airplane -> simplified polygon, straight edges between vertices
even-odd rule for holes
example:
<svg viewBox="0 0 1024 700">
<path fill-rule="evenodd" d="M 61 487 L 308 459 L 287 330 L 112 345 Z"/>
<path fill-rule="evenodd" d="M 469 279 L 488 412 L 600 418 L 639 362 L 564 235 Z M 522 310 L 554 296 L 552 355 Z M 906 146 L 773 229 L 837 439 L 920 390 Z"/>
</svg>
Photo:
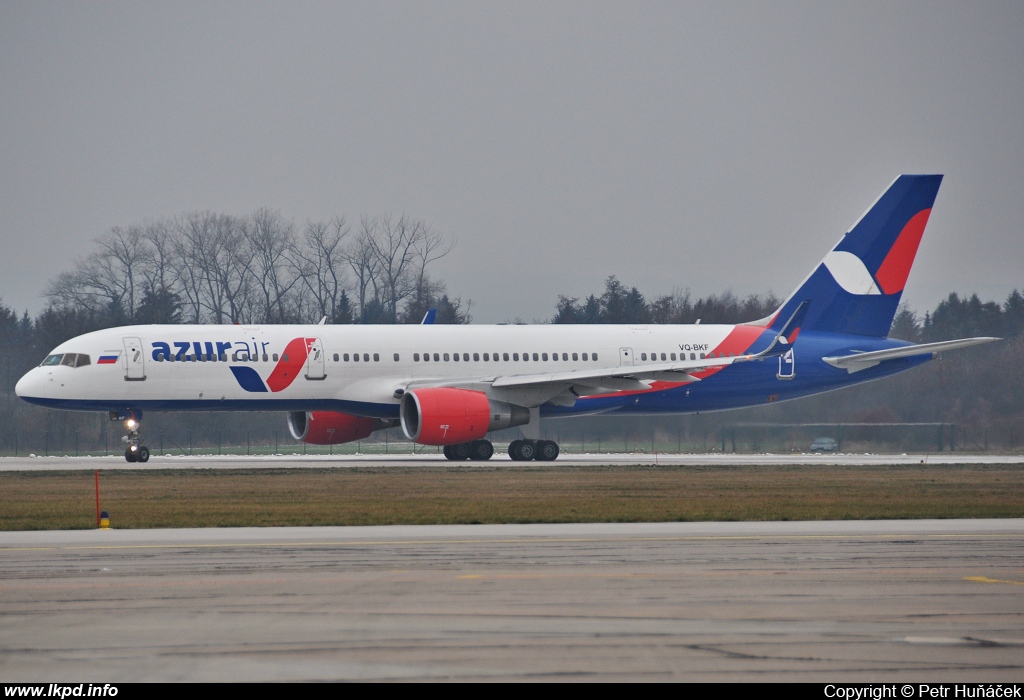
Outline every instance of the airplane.
<svg viewBox="0 0 1024 700">
<path fill-rule="evenodd" d="M 916 345 L 887 337 L 943 175 L 900 175 L 770 317 L 739 324 L 650 325 L 436 325 L 428 315 L 420 325 L 192 325 L 140 325 L 93 331 L 62 343 L 16 384 L 16 395 L 31 403 L 55 409 L 108 412 L 111 420 L 125 421 L 126 461 L 146 462 L 151 454 L 139 435 L 143 411 L 285 411 L 291 437 L 310 444 L 338 444 L 364 439 L 375 431 L 400 425 L 406 438 L 422 445 L 442 446 L 448 460 L 487 460 L 495 453 L 487 433 L 518 426 L 524 436 L 508 445 L 510 459 L 551 461 L 560 454 L 557 442 L 541 439 L 541 418 L 604 414 L 689 414 L 751 406 L 817 394 L 895 374 L 927 362 L 941 352 L 999 340 L 980 337 Z"/>
</svg>

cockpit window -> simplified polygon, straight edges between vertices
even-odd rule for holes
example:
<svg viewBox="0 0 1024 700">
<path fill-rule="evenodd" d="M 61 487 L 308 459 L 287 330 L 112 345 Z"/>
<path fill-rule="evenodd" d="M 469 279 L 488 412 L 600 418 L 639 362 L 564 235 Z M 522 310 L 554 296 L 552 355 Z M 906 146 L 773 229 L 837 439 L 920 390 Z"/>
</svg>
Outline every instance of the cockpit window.
<svg viewBox="0 0 1024 700">
<path fill-rule="evenodd" d="M 59 365 L 71 367 L 80 367 L 89 365 L 91 362 L 89 355 L 77 353 L 66 353 L 62 355 L 49 355 L 40 366 L 48 366 Z"/>
</svg>

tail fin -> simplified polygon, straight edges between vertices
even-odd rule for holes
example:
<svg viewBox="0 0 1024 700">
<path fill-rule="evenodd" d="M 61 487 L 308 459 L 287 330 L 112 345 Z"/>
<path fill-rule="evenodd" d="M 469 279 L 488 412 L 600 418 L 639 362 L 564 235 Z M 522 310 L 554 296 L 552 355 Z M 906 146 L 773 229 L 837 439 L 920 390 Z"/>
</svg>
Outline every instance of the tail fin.
<svg viewBox="0 0 1024 700">
<path fill-rule="evenodd" d="M 900 175 L 889 187 L 813 271 L 798 289 L 791 294 L 774 315 L 762 322 L 778 332 L 803 300 L 811 300 L 802 329 L 880 337 L 887 337 L 943 175 Z"/>
</svg>

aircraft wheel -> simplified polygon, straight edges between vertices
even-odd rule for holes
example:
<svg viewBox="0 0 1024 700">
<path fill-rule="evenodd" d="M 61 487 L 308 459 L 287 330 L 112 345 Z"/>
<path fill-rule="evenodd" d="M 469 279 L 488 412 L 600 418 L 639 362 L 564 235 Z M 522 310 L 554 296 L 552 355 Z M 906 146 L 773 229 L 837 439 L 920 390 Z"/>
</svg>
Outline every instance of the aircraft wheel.
<svg viewBox="0 0 1024 700">
<path fill-rule="evenodd" d="M 150 452 L 147 446 L 140 446 L 137 452 L 136 458 L 138 462 L 144 463 L 148 461 L 150 456 Z"/>
<path fill-rule="evenodd" d="M 513 440 L 509 445 L 508 449 L 508 453 L 510 457 L 513 461 L 521 461 L 522 459 L 519 453 L 519 447 L 523 441 L 521 440 Z"/>
<path fill-rule="evenodd" d="M 125 458 L 127 462 L 132 463 L 137 461 L 137 455 L 130 447 L 125 450 Z"/>
<path fill-rule="evenodd" d="M 556 442 L 547 440 L 540 440 L 537 444 L 535 459 L 539 461 L 553 461 L 559 456 L 559 447 Z"/>
<path fill-rule="evenodd" d="M 470 459 L 478 461 L 483 461 L 488 460 L 494 455 L 494 449 L 492 443 L 487 440 L 479 440 L 471 442 L 471 450 Z"/>
<path fill-rule="evenodd" d="M 451 446 L 451 452 L 455 460 L 464 460 L 471 457 L 471 447 L 472 443 L 461 443 Z"/>
<path fill-rule="evenodd" d="M 456 458 L 452 453 L 451 448 L 453 447 L 450 445 L 444 445 L 443 448 L 443 453 L 447 460 L 455 460 Z"/>
<path fill-rule="evenodd" d="M 531 440 L 523 440 L 519 446 L 518 451 L 521 461 L 529 461 L 534 459 L 537 453 L 537 444 Z"/>
</svg>

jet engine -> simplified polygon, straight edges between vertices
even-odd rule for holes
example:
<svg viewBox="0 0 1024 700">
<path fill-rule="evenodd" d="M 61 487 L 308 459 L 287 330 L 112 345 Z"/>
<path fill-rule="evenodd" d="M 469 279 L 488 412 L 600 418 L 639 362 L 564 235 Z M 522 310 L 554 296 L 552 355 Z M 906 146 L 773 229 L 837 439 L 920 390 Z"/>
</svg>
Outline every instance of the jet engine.
<svg viewBox="0 0 1024 700">
<path fill-rule="evenodd" d="M 526 424 L 530 419 L 529 409 L 520 406 L 492 400 L 483 392 L 447 387 L 415 389 L 408 391 L 403 395 L 400 407 L 400 421 L 406 437 L 420 444 L 433 445 L 453 445 L 482 438 L 490 431 Z"/>
<path fill-rule="evenodd" d="M 288 427 L 293 439 L 310 444 L 326 445 L 346 443 L 366 438 L 375 430 L 390 427 L 393 423 L 374 418 L 353 416 L 348 414 L 328 411 L 320 411 L 306 412 L 297 411 L 288 413 Z"/>
</svg>

